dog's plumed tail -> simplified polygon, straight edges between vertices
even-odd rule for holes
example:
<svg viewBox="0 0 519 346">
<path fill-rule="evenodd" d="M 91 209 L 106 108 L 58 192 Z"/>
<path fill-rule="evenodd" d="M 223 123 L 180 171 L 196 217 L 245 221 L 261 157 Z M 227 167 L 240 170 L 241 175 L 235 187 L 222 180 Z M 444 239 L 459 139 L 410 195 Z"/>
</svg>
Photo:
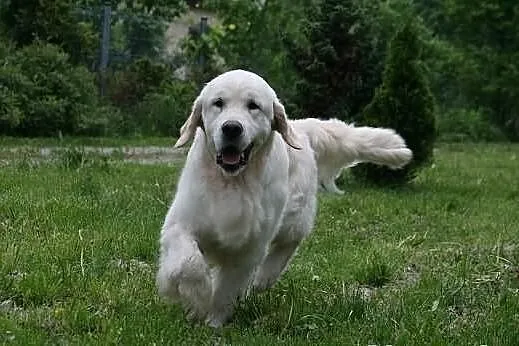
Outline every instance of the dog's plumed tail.
<svg viewBox="0 0 519 346">
<path fill-rule="evenodd" d="M 407 147 L 403 138 L 392 129 L 368 127 L 356 127 L 352 124 L 348 124 L 336 119 L 324 120 L 312 118 L 293 120 L 292 124 L 296 131 L 307 136 L 315 153 L 315 157 L 318 165 L 320 185 L 330 192 L 343 193 L 336 186 L 334 181 L 343 168 L 350 167 L 362 162 L 367 162 L 387 166 L 392 169 L 402 168 L 412 160 L 412 151 Z"/>
</svg>

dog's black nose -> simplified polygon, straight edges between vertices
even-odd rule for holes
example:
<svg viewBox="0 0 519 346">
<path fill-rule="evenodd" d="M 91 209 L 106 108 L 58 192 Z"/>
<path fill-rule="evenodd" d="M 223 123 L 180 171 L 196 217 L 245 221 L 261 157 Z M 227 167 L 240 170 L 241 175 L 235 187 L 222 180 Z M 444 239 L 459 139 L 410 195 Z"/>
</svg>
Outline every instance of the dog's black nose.
<svg viewBox="0 0 519 346">
<path fill-rule="evenodd" d="M 238 138 L 243 132 L 243 126 L 237 121 L 232 120 L 228 120 L 223 123 L 222 128 L 223 135 L 228 139 L 230 140 Z"/>
</svg>

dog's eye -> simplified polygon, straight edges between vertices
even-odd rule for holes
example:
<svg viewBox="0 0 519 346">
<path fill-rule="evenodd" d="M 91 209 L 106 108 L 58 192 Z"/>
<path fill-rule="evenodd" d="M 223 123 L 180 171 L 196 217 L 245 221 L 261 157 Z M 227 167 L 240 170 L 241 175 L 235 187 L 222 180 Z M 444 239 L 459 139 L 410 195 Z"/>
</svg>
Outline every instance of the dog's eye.
<svg viewBox="0 0 519 346">
<path fill-rule="evenodd" d="M 260 107 L 253 101 L 249 101 L 249 103 L 247 105 L 248 109 L 251 110 L 258 110 Z"/>
<path fill-rule="evenodd" d="M 213 102 L 213 105 L 219 108 L 222 108 L 224 104 L 223 100 L 220 98 L 219 98 Z"/>
</svg>

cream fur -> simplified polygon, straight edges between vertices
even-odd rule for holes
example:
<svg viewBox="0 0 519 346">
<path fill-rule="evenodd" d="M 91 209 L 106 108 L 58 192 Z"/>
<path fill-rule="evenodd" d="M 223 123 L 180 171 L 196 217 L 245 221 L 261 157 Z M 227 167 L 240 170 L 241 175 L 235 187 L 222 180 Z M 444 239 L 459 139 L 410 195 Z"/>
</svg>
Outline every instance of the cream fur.
<svg viewBox="0 0 519 346">
<path fill-rule="evenodd" d="M 399 169 L 409 163 L 412 158 L 412 151 L 408 149 L 403 138 L 391 129 L 367 127 L 356 127 L 352 124 L 348 124 L 336 119 L 324 120 L 312 118 L 289 121 L 297 133 L 304 133 L 309 139 L 315 155 L 319 171 L 319 184 L 325 191 L 341 194 L 345 193 L 335 185 L 335 180 L 340 174 L 342 169 L 354 166 L 359 163 L 366 162 L 387 166 L 392 169 Z"/>
<path fill-rule="evenodd" d="M 179 180 L 175 197 L 165 219 L 160 238 L 160 254 L 157 284 L 160 295 L 183 305 L 190 316 L 207 322 L 210 326 L 219 327 L 231 317 L 235 301 L 249 289 L 253 291 L 263 290 L 273 285 L 285 269 L 300 243 L 311 231 L 316 211 L 317 169 L 312 149 L 306 136 L 295 136 L 274 91 L 265 81 L 253 73 L 237 70 L 220 75 L 207 84 L 196 101 L 179 141 L 181 146 L 195 137 Z M 245 129 L 241 141 L 244 145 L 255 142 L 248 164 L 235 174 L 228 174 L 215 164 L 215 156 L 222 140 L 220 128 L 223 120 L 238 120 Z M 225 100 L 229 106 L 217 110 L 213 105 L 213 100 L 219 97 Z M 252 99 L 258 104 L 261 110 L 249 111 L 245 105 Z"/>
<path fill-rule="evenodd" d="M 182 128 L 177 147 L 193 141 L 177 186 L 176 193 L 161 230 L 159 266 L 156 281 L 160 295 L 183 306 L 190 317 L 201 320 L 214 327 L 220 327 L 231 317 L 236 300 L 248 292 L 261 291 L 274 285 L 285 270 L 301 242 L 312 230 L 315 216 L 318 179 L 334 179 L 342 167 L 363 160 L 396 166 L 404 163 L 398 155 L 378 154 L 387 150 L 401 149 L 404 156 L 409 154 L 402 140 L 389 130 L 356 129 L 337 121 L 321 121 L 315 119 L 288 121 L 283 107 L 272 88 L 259 76 L 243 70 L 234 70 L 218 76 L 206 85 L 194 103 L 191 114 Z M 253 143 L 248 162 L 235 171 L 230 172 L 216 162 L 226 143 L 222 128 L 225 121 L 239 122 L 244 131 L 233 143 L 242 150 Z M 250 107 L 252 101 L 256 107 Z"/>
</svg>

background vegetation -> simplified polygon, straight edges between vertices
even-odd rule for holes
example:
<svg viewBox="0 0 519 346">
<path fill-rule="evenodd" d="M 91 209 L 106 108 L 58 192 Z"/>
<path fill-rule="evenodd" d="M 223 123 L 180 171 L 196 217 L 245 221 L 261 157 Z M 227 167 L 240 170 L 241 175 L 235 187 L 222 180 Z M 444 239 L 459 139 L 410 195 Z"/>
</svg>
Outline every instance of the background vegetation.
<svg viewBox="0 0 519 346">
<path fill-rule="evenodd" d="M 519 140 L 519 26 L 519 5 L 513 1 L 496 0 L 480 4 L 463 0 L 426 1 L 422 0 L 307 0 L 294 3 L 287 0 L 245 1 L 207 0 L 203 1 L 163 0 L 112 1 L 112 35 L 106 97 L 97 96 L 101 11 L 98 0 L 6 0 L 0 6 L 0 112 L 1 134 L 14 136 L 83 135 L 175 135 L 189 108 L 189 104 L 202 84 L 217 73 L 233 68 L 251 69 L 267 78 L 278 91 L 293 117 L 320 116 L 362 121 L 364 107 L 373 99 L 376 88 L 380 86 L 389 41 L 405 21 L 414 20 L 422 48 L 421 66 L 436 101 L 437 132 L 441 139 L 461 141 Z M 209 30 L 203 33 L 194 26 L 179 50 L 171 51 L 164 37 L 167 27 L 191 8 L 204 9 L 215 15 L 209 21 Z"/>
</svg>

